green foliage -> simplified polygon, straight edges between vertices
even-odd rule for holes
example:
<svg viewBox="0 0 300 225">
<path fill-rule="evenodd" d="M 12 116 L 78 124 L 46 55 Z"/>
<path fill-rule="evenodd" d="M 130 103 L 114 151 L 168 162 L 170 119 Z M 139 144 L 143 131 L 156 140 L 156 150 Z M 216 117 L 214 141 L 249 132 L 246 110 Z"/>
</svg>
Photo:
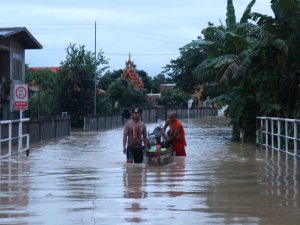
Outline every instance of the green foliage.
<svg viewBox="0 0 300 225">
<path fill-rule="evenodd" d="M 94 53 L 85 49 L 85 46 L 70 44 L 66 50 L 67 54 L 66 58 L 61 64 L 60 77 L 60 81 L 62 90 L 60 94 L 60 104 L 62 111 L 68 112 L 71 117 L 71 121 L 73 126 L 82 126 L 84 117 L 85 116 L 93 113 L 94 79 L 95 73 L 98 80 L 102 72 L 107 68 L 106 65 L 108 63 L 104 56 L 102 51 L 99 52 L 95 61 Z"/>
<path fill-rule="evenodd" d="M 250 16 L 249 15 L 251 12 L 251 10 L 254 5 L 256 1 L 257 0 L 252 0 L 248 5 L 246 8 L 240 21 L 241 25 L 243 23 L 248 23 L 248 20 Z"/>
<path fill-rule="evenodd" d="M 149 105 L 151 104 L 148 100 L 145 90 L 136 90 L 131 83 L 130 83 L 126 80 L 120 78 L 113 82 L 112 82 L 108 88 L 107 93 L 111 103 L 113 104 L 115 108 L 119 109 L 120 108 L 141 107 L 151 106 Z"/>
<path fill-rule="evenodd" d="M 55 115 L 59 113 L 59 104 L 58 106 L 59 94 L 60 88 L 58 80 L 58 74 L 52 72 L 47 70 L 39 71 L 36 72 L 32 71 L 26 67 L 25 78 L 26 82 L 31 86 L 36 88 L 36 90 L 29 90 L 29 113 L 31 118 L 35 118 L 48 117 Z"/>
<path fill-rule="evenodd" d="M 198 78 L 193 74 L 193 70 L 205 59 L 207 55 L 206 52 L 202 51 L 198 48 L 190 47 L 186 47 L 188 48 L 182 48 L 180 51 L 180 56 L 175 60 L 171 60 L 170 64 L 166 65 L 164 73 L 166 73 L 170 78 L 172 82 L 176 84 L 176 86 L 185 92 L 189 93 L 193 93 L 196 86 L 197 87 L 200 83 L 200 82 Z"/>
<path fill-rule="evenodd" d="M 117 70 L 115 70 L 111 72 L 112 71 L 107 71 L 100 79 L 98 87 L 104 90 L 107 90 L 110 84 L 116 80 L 121 77 L 121 75 L 123 72 L 123 70 L 121 69 Z"/>
<path fill-rule="evenodd" d="M 167 77 L 163 74 L 159 74 L 153 78 L 153 93 L 159 93 L 160 91 L 160 85 L 163 84 L 172 83 L 171 79 Z"/>
<path fill-rule="evenodd" d="M 179 89 L 168 89 L 170 90 L 166 90 L 161 93 L 161 97 L 158 100 L 158 104 L 167 107 L 187 107 L 187 102 L 190 97 L 190 95 Z"/>
<path fill-rule="evenodd" d="M 144 85 L 144 88 L 146 92 L 146 93 L 150 93 L 155 88 L 154 85 L 152 77 L 148 76 L 147 72 L 143 70 L 136 70 L 137 74 L 138 72 L 139 78 L 143 81 Z"/>
<path fill-rule="evenodd" d="M 202 32 L 204 39 L 199 38 L 184 47 L 181 51 L 186 52 L 201 52 L 202 57 L 195 58 L 191 55 L 185 55 L 185 59 L 175 60 L 178 72 L 188 67 L 198 79 L 194 83 L 203 83 L 208 95 L 212 97 L 212 101 L 222 105 L 227 103 L 233 129 L 233 138 L 238 139 L 239 129 L 245 129 L 247 138 L 251 139 L 255 137 L 255 120 L 256 116 L 300 117 L 300 93 L 299 89 L 300 83 L 300 50 L 300 15 L 300 2 L 291 0 L 272 0 L 271 4 L 275 17 L 250 12 L 256 0 L 253 0 L 249 3 L 239 23 L 236 23 L 233 1 L 227 0 L 227 12 L 226 27 L 210 24 Z M 189 66 L 190 61 L 196 62 L 192 70 Z M 248 22 L 249 19 L 253 20 L 256 24 Z M 177 80 L 177 84 L 184 79 Z"/>
<path fill-rule="evenodd" d="M 282 22 L 282 26 L 286 25 L 287 26 L 296 33 L 296 34 L 299 39 L 300 33 L 300 2 L 297 0 L 271 0 L 271 6 L 275 15 L 276 16 L 274 17 Z"/>
<path fill-rule="evenodd" d="M 233 1 L 231 0 L 227 0 L 227 5 L 226 24 L 228 28 L 229 31 L 231 31 L 235 29 L 236 25 L 236 21 L 235 10 L 233 5 Z"/>
<path fill-rule="evenodd" d="M 155 93 L 159 93 L 159 88 L 160 84 L 171 82 L 170 79 L 166 78 L 164 74 L 160 74 L 156 76 L 153 78 L 148 75 L 146 71 L 142 70 L 135 70 L 138 74 L 140 79 L 142 80 L 144 84 L 144 88 L 147 93 L 151 93 L 151 92 Z M 104 90 L 107 90 L 110 84 L 111 84 L 119 78 L 120 78 L 123 71 L 122 69 L 118 69 L 120 70 L 109 71 L 104 74 L 101 78 L 99 83 L 99 87 Z"/>
</svg>

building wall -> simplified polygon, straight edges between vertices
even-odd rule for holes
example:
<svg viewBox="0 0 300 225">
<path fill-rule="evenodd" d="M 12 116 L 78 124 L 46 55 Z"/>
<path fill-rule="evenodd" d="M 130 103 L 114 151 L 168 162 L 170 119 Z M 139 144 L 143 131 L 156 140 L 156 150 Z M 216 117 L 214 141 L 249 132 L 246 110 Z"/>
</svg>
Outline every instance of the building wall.
<svg viewBox="0 0 300 225">
<path fill-rule="evenodd" d="M 1 74 L 1 76 L 5 76 L 6 78 L 11 80 L 10 89 L 10 94 L 7 102 L 3 102 L 3 107 L 2 111 L 3 111 L 2 119 L 12 119 L 18 117 L 18 112 L 14 112 L 13 106 L 14 100 L 14 84 L 20 84 L 25 82 L 25 51 L 23 46 L 22 48 L 21 40 L 12 36 L 11 38 L 3 39 L 1 40 L 0 44 L 8 48 L 9 49 L 3 50 L 1 55 L 0 53 L 0 57 L 9 57 L 3 60 L 0 60 L 1 70 L 0 70 L 4 75 Z"/>
</svg>

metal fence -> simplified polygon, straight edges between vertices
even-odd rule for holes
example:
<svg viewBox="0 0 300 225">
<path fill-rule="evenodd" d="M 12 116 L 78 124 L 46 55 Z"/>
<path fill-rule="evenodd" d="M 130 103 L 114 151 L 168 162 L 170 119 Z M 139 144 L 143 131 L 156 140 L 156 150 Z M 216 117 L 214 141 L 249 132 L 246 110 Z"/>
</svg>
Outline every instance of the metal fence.
<svg viewBox="0 0 300 225">
<path fill-rule="evenodd" d="M 11 156 L 16 155 L 29 150 L 29 133 L 24 131 L 23 127 L 23 123 L 29 122 L 29 118 L 24 118 L 26 119 L 0 121 L 0 160 L 6 158 L 11 158 Z"/>
<path fill-rule="evenodd" d="M 268 149 L 284 152 L 289 155 L 295 156 L 296 157 L 300 157 L 298 149 L 300 145 L 300 120 L 269 117 L 257 117 L 257 131 L 256 140 L 257 144 L 264 146 L 266 150 L 270 150 Z"/>
<path fill-rule="evenodd" d="M 59 118 L 40 120 L 30 120 L 30 121 L 27 125 L 27 129 L 29 130 L 30 134 L 30 143 L 34 143 L 46 140 L 48 140 L 60 138 L 65 136 L 69 136 L 71 132 L 71 122 L 69 117 L 65 117 L 67 118 Z"/>
<path fill-rule="evenodd" d="M 186 108 L 170 108 L 158 107 L 156 108 L 149 108 L 143 109 L 141 117 L 143 122 L 148 123 L 156 123 L 159 119 L 163 121 L 166 117 L 169 111 L 175 111 L 179 119 L 196 118 L 204 117 L 209 116 L 218 116 L 218 109 L 209 107 L 205 108 L 193 108 L 189 110 Z M 116 128 L 123 127 L 127 120 L 122 117 L 121 113 L 110 115 L 86 116 L 84 119 L 84 131 L 102 131 Z"/>
<path fill-rule="evenodd" d="M 9 158 L 22 152 L 27 151 L 27 155 L 28 153 L 30 143 L 34 143 L 42 141 L 60 138 L 65 136 L 69 136 L 71 132 L 71 122 L 69 117 L 64 118 L 58 118 L 43 120 L 31 120 L 28 118 L 20 120 L 14 120 L 0 121 L 0 159 Z"/>
</svg>

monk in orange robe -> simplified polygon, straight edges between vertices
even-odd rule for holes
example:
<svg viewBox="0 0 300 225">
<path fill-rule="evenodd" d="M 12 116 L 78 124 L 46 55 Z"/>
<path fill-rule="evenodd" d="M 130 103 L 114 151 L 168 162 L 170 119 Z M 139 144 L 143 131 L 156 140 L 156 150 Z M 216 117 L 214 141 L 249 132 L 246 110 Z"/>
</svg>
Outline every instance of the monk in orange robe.
<svg viewBox="0 0 300 225">
<path fill-rule="evenodd" d="M 181 122 L 181 121 L 176 118 L 176 114 L 175 112 L 171 112 L 169 113 L 168 114 L 168 118 L 165 123 L 164 130 L 165 132 L 167 128 L 169 125 L 172 134 L 167 139 L 166 137 L 167 141 L 171 143 L 173 150 L 176 154 L 176 156 L 186 156 L 185 148 L 187 144 L 186 145 L 185 132 L 183 126 Z"/>
</svg>

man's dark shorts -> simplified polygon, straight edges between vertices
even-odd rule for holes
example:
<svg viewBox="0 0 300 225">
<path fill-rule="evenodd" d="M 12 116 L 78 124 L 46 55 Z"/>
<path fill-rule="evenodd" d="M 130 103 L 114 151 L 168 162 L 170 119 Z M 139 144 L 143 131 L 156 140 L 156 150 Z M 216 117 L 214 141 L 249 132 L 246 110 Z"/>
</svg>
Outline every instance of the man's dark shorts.
<svg viewBox="0 0 300 225">
<path fill-rule="evenodd" d="M 133 158 L 134 163 L 142 163 L 143 161 L 143 148 L 136 148 L 128 146 L 127 149 L 127 160 L 132 160 Z"/>
</svg>

